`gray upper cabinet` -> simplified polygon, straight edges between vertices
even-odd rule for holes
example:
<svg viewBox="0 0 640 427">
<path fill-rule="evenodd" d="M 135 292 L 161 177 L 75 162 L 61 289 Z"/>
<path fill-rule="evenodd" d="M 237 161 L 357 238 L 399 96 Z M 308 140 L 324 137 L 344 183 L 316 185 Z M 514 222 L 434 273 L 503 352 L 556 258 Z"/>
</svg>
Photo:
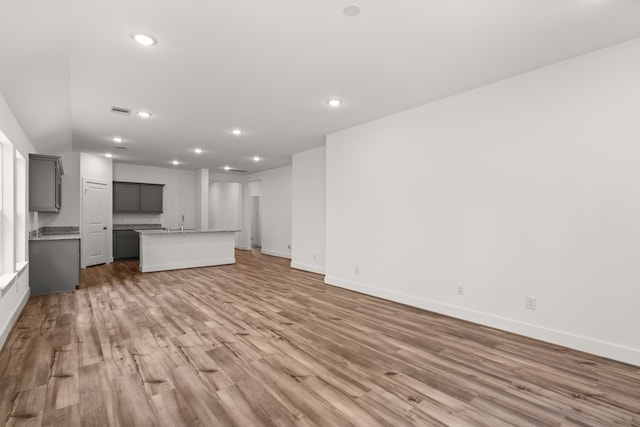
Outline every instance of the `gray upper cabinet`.
<svg viewBox="0 0 640 427">
<path fill-rule="evenodd" d="M 63 172 L 62 162 L 60 156 L 54 156 L 34 154 L 29 154 L 29 210 L 39 212 L 60 212 L 61 206 L 61 181 Z"/>
<path fill-rule="evenodd" d="M 163 213 L 163 190 L 164 184 L 151 184 L 113 181 L 113 213 L 118 214 L 154 214 Z"/>
<path fill-rule="evenodd" d="M 163 213 L 163 185 L 155 184 L 140 184 L 140 211 L 143 213 Z"/>
<path fill-rule="evenodd" d="M 118 182 L 113 182 L 113 213 L 138 213 L 140 209 L 140 187 L 138 183 Z"/>
</svg>

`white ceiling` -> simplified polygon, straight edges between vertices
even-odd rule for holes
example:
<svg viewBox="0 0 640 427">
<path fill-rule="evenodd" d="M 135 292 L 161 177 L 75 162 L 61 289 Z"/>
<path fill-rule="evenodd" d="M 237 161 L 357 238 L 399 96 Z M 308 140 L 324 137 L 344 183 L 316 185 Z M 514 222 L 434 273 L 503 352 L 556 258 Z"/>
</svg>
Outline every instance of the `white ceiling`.
<svg viewBox="0 0 640 427">
<path fill-rule="evenodd" d="M 57 153 L 71 150 L 101 154 L 112 152 L 116 161 L 169 167 L 175 158 L 187 169 L 207 168 L 218 173 L 224 165 L 253 172 L 291 163 L 291 154 L 322 145 L 327 134 L 607 46 L 640 36 L 640 0 L 358 0 L 362 13 L 350 19 L 341 12 L 352 0 L 113 0 L 102 2 L 79 0 L 0 0 L 0 90 L 35 147 L 42 153 Z M 148 120 L 110 113 L 111 105 L 149 111 L 154 115 Z M 139 46 L 129 35 L 135 32 L 151 33 L 159 42 L 153 47 Z M 127 150 L 117 150 L 110 136 L 125 137 Z M 334 110 L 325 101 L 334 96 L 345 102 Z M 237 138 L 228 131 L 237 126 L 246 132 Z M 259 164 L 250 160 L 255 154 L 264 158 Z M 198 146 L 205 151 L 199 155 L 192 151 Z"/>
</svg>

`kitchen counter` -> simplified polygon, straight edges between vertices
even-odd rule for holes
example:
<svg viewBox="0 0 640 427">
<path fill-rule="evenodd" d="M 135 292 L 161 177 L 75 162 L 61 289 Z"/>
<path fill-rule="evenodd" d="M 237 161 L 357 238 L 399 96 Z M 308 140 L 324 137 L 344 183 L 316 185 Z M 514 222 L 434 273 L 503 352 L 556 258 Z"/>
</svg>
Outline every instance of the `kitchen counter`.
<svg viewBox="0 0 640 427">
<path fill-rule="evenodd" d="M 81 239 L 81 235 L 79 234 L 47 234 L 45 235 L 39 235 L 32 237 L 29 238 L 30 241 L 34 241 L 55 240 L 66 240 Z"/>
<path fill-rule="evenodd" d="M 139 268 L 141 272 L 149 272 L 230 264 L 235 263 L 235 246 L 236 230 L 220 230 L 210 229 L 186 230 L 182 231 L 161 229 L 162 230 L 136 230 L 140 237 L 140 261 Z"/>
<path fill-rule="evenodd" d="M 163 228 L 161 224 L 113 224 L 113 229 L 114 231 L 123 230 L 138 230 L 157 229 L 161 229 Z"/>
<path fill-rule="evenodd" d="M 78 226 L 66 226 L 64 227 L 42 227 L 36 230 L 30 232 L 29 237 L 30 241 L 59 240 L 70 240 L 81 239 L 81 235 Z"/>
</svg>

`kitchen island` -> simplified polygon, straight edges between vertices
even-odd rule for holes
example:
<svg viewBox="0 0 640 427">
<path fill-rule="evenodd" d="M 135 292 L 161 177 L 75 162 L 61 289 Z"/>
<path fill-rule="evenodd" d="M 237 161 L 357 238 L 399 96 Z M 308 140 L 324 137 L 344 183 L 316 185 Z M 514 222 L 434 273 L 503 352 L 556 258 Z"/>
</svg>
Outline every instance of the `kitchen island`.
<svg viewBox="0 0 640 427">
<path fill-rule="evenodd" d="M 154 230 L 135 230 L 140 236 L 140 258 L 139 271 L 144 272 L 149 272 L 220 265 L 231 264 L 235 263 L 235 237 L 237 230 L 216 230 L 212 229 L 194 230 L 177 230 L 158 229 Z"/>
</svg>

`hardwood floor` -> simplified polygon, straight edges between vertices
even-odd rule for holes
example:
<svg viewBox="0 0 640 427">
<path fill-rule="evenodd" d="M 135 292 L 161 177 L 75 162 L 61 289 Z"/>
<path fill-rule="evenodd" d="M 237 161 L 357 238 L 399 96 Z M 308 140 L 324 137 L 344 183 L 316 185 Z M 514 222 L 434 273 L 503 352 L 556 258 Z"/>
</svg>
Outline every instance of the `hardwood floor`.
<svg viewBox="0 0 640 427">
<path fill-rule="evenodd" d="M 634 367 L 322 284 L 321 276 L 290 269 L 286 260 L 239 250 L 236 265 L 154 273 L 139 274 L 136 262 L 121 262 L 84 269 L 81 288 L 77 292 L 31 298 L 0 355 L 0 424 L 39 426 L 182 426 L 273 426 L 536 425 L 569 426 L 640 425 L 640 368 Z"/>
</svg>

